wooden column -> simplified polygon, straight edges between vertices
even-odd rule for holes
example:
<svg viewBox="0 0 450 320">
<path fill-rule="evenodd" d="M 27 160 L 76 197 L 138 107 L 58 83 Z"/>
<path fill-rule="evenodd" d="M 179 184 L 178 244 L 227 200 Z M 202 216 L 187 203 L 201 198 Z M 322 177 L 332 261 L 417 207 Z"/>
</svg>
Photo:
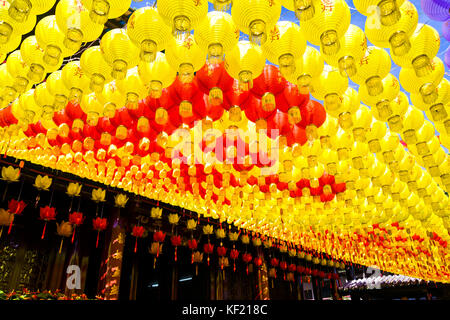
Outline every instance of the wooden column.
<svg viewBox="0 0 450 320">
<path fill-rule="evenodd" d="M 102 263 L 103 267 L 100 273 L 100 281 L 99 292 L 104 296 L 106 300 L 117 300 L 119 296 L 120 281 L 123 253 L 125 241 L 125 230 L 119 223 L 120 213 L 120 209 L 115 209 L 114 216 L 110 223 L 112 224 L 111 235 L 105 247 L 106 251 L 106 259 Z"/>
</svg>

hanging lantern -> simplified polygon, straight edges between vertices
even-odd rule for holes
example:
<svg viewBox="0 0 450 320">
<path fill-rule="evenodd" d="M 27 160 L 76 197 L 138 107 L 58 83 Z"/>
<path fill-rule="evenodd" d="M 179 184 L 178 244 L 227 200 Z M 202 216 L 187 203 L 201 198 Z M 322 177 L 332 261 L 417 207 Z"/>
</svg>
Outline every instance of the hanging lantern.
<svg viewBox="0 0 450 320">
<path fill-rule="evenodd" d="M 246 272 L 248 276 L 249 271 L 249 267 L 248 265 L 252 260 L 253 259 L 251 254 L 246 252 L 242 255 L 242 259 L 246 265 Z"/>
<path fill-rule="evenodd" d="M 132 0 L 80 0 L 83 6 L 89 9 L 89 15 L 92 21 L 98 24 L 102 24 L 106 23 L 108 19 L 114 19 L 119 17 L 126 13 L 129 8 L 131 4 Z"/>
<path fill-rule="evenodd" d="M 44 239 L 47 223 L 48 221 L 55 220 L 56 214 L 57 214 L 56 209 L 57 208 L 46 206 L 40 208 L 40 219 L 45 221 L 45 222 L 41 239 Z"/>
<path fill-rule="evenodd" d="M 70 222 L 63 221 L 59 224 L 60 223 L 56 223 L 57 227 L 57 234 L 61 236 L 61 240 L 59 250 L 59 254 L 61 254 L 63 243 L 64 237 L 69 237 L 73 234 L 73 230 L 72 226 Z"/>
<path fill-rule="evenodd" d="M 21 214 L 25 208 L 27 204 L 24 201 L 20 200 L 11 199 L 8 203 L 8 212 L 13 215 L 13 217 L 9 226 L 8 233 L 9 234 L 10 234 L 15 216 Z"/>
<path fill-rule="evenodd" d="M 72 224 L 73 228 L 73 232 L 71 241 L 73 244 L 75 235 L 76 229 L 76 227 L 79 227 L 84 221 L 84 217 L 83 213 L 79 212 L 72 212 L 70 213 L 69 214 L 69 222 Z"/>
<path fill-rule="evenodd" d="M 142 238 L 144 235 L 145 230 L 143 226 L 133 226 L 132 233 L 133 236 L 136 237 L 134 252 L 136 253 L 137 251 L 137 240 L 138 238 Z"/>
<path fill-rule="evenodd" d="M 96 217 L 97 218 L 93 219 L 93 229 L 97 231 L 97 237 L 96 244 L 96 248 L 98 248 L 98 244 L 100 231 L 104 231 L 106 229 L 107 225 L 107 220 L 106 218 Z"/>
</svg>

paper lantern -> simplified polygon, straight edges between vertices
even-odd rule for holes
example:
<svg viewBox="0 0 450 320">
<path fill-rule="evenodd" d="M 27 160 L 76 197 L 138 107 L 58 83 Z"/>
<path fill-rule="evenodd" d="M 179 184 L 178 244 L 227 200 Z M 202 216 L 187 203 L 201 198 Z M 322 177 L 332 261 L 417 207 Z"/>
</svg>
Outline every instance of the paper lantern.
<svg viewBox="0 0 450 320">
<path fill-rule="evenodd" d="M 130 7 L 132 0 L 81 0 L 81 4 L 89 10 L 89 15 L 92 20 L 93 21 L 98 24 L 102 24 L 106 23 L 108 19 L 114 19 L 119 17 L 126 13 Z"/>
<path fill-rule="evenodd" d="M 206 1 L 164 0 L 158 1 L 157 10 L 168 26 L 171 26 L 174 34 L 185 35 L 198 26 L 201 20 L 205 18 L 208 12 L 208 2 Z"/>
<path fill-rule="evenodd" d="M 101 50 L 99 46 L 92 46 L 83 52 L 80 58 L 80 64 L 82 71 L 90 78 L 90 82 L 89 89 L 99 93 L 103 88 L 104 84 L 112 78 L 112 69 L 104 59 Z"/>
</svg>

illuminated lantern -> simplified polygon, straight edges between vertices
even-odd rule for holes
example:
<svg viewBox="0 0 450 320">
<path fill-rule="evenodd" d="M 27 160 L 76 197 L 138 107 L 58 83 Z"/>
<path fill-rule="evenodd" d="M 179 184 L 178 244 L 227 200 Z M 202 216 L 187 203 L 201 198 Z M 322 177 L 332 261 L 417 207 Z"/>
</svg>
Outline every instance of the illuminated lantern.
<svg viewBox="0 0 450 320">
<path fill-rule="evenodd" d="M 167 88 L 173 83 L 176 78 L 176 70 L 171 67 L 168 63 L 165 54 L 157 51 L 155 59 L 153 62 L 147 62 L 141 61 L 138 66 L 138 72 L 141 78 L 144 83 L 148 88 L 148 93 L 151 98 L 158 98 L 161 96 L 163 88 Z"/>
<path fill-rule="evenodd" d="M 44 238 L 47 224 L 48 221 L 55 220 L 56 216 L 57 213 L 55 208 L 53 207 L 45 206 L 47 207 L 41 207 L 40 210 L 40 219 L 45 221 L 45 226 L 44 224 L 43 232 L 41 238 L 42 239 Z"/>
<path fill-rule="evenodd" d="M 44 49 L 44 54 L 43 58 L 45 63 L 52 66 L 58 65 L 59 61 L 63 58 L 73 55 L 78 49 L 69 49 L 64 46 L 64 42 L 65 36 L 63 32 L 57 27 L 56 18 L 53 14 L 52 16 L 47 16 L 41 19 L 36 26 L 35 33 L 36 39 L 40 47 Z"/>
<path fill-rule="evenodd" d="M 2 105 L 0 106 L 5 107 L 16 98 L 17 94 L 17 90 L 15 88 L 15 80 L 13 76 L 9 74 L 7 68 L 7 64 L 1 64 L 0 67 L 0 76 L 2 80 L 2 84 L 0 90 L 0 101 Z"/>
<path fill-rule="evenodd" d="M 437 57 L 433 57 L 427 64 L 427 66 L 423 65 L 422 73 L 418 73 L 417 69 L 407 68 L 402 68 L 399 75 L 400 82 L 404 89 L 412 93 L 419 93 L 422 99 L 423 103 L 432 103 L 436 101 L 438 97 L 436 90 L 437 87 L 443 78 L 445 72 L 445 68 L 442 60 Z M 429 71 L 425 71 L 426 68 Z"/>
<path fill-rule="evenodd" d="M 424 12 L 430 19 L 440 21 L 445 21 L 449 19 L 450 19 L 450 14 L 447 9 L 448 9 L 448 3 L 444 0 L 445 1 L 435 0 L 429 0 L 431 1 L 422 0 L 421 2 L 421 6 Z"/>
<path fill-rule="evenodd" d="M 19 94 L 24 92 L 29 89 L 32 82 L 27 77 L 29 70 L 29 66 L 24 62 L 20 53 L 20 50 L 16 50 L 8 55 L 6 62 L 7 72 L 15 78 L 14 88 Z"/>
<path fill-rule="evenodd" d="M 127 74 L 127 70 L 136 66 L 139 60 L 139 49 L 130 39 L 124 29 L 113 29 L 102 36 L 100 43 L 100 50 L 105 60 L 112 68 L 111 76 L 115 79 L 120 80 L 124 79 Z"/>
<path fill-rule="evenodd" d="M 35 36 L 30 36 L 23 40 L 20 49 L 23 60 L 30 66 L 30 70 L 28 74 L 28 78 L 35 82 L 41 82 L 46 73 L 49 72 L 58 70 L 62 63 L 64 59 L 59 59 L 58 63 L 54 65 L 50 65 L 44 62 L 44 49 L 40 47 L 37 41 Z"/>
<path fill-rule="evenodd" d="M 346 75 L 350 77 L 356 74 L 358 64 L 364 56 L 366 52 L 367 46 L 367 40 L 363 30 L 356 26 L 351 24 L 347 31 L 344 35 L 340 40 L 340 45 L 339 49 L 336 53 L 331 55 L 323 54 L 324 59 L 328 64 L 339 68 L 340 72 L 344 77 Z"/>
<path fill-rule="evenodd" d="M 424 101 L 424 99 L 420 93 L 410 93 L 411 101 L 414 106 L 426 112 L 427 116 L 435 122 L 439 122 L 447 119 L 448 113 L 445 106 L 445 102 L 450 96 L 450 85 L 447 79 L 443 78 L 433 93 L 434 97 L 430 100 L 426 99 L 425 100 L 434 102 L 428 103 Z"/>
<path fill-rule="evenodd" d="M 277 1 L 261 0 L 238 0 L 234 1 L 231 10 L 231 14 L 238 28 L 243 32 L 249 36 L 251 42 L 257 44 L 264 44 L 269 37 L 269 32 L 279 19 L 281 12 L 281 3 Z"/>
<path fill-rule="evenodd" d="M 157 55 L 157 52 L 164 50 L 166 47 L 170 38 L 170 29 L 164 22 L 156 9 L 152 7 L 145 7 L 135 10 L 128 20 L 127 27 L 127 32 L 130 38 L 137 46 L 141 48 L 140 55 L 141 60 L 148 62 L 154 61 Z"/>
<path fill-rule="evenodd" d="M 295 70 L 292 74 L 286 75 L 287 80 L 294 84 L 298 85 L 299 89 L 302 94 L 308 94 L 310 91 L 310 85 L 312 80 L 320 76 L 323 70 L 324 66 L 324 60 L 320 52 L 311 46 L 307 46 L 303 55 L 303 57 L 295 61 Z"/>
<path fill-rule="evenodd" d="M 0 4 L 0 21 L 2 21 L 0 29 L 1 31 L 0 43 L 4 44 L 11 40 L 11 36 L 15 34 L 19 35 L 26 34 L 33 30 L 36 23 L 36 14 L 30 14 L 30 7 L 28 6 L 24 8 L 24 11 L 19 11 L 20 7 L 27 1 L 5 1 Z"/>
<path fill-rule="evenodd" d="M 98 247 L 99 234 L 100 232 L 105 230 L 107 226 L 107 219 L 105 218 L 95 217 L 97 218 L 93 219 L 93 229 L 97 231 L 97 235 L 96 248 Z"/>
<path fill-rule="evenodd" d="M 61 78 L 64 84 L 69 91 L 68 101 L 81 102 L 82 96 L 90 92 L 89 85 L 90 80 L 88 76 L 84 72 L 81 68 L 80 61 L 69 61 L 61 70 Z"/>
<path fill-rule="evenodd" d="M 408 1 L 404 1 L 399 7 L 394 0 L 390 0 L 384 2 L 379 14 L 376 14 L 376 8 L 372 8 L 370 12 L 368 12 L 369 17 L 366 19 L 365 30 L 366 35 L 369 41 L 376 46 L 383 48 L 390 48 L 393 55 L 401 56 L 407 52 L 410 48 L 409 37 L 413 34 L 418 22 L 418 14 L 414 5 Z"/>
<path fill-rule="evenodd" d="M 311 95 L 312 93 L 313 97 L 319 100 L 324 100 L 324 106 L 328 113 L 338 110 L 342 105 L 343 100 L 342 96 L 348 87 L 348 78 L 342 76 L 338 70 L 331 67 L 327 67 L 322 73 L 319 77 L 311 82 L 312 90 Z"/>
<path fill-rule="evenodd" d="M 90 42 L 100 37 L 104 27 L 102 24 L 98 24 L 92 21 L 89 15 L 88 8 L 84 7 L 80 2 L 80 0 L 60 0 L 57 5 L 55 11 L 56 21 L 60 30 L 64 33 L 65 37 L 63 42 L 65 47 L 69 49 L 78 50 L 83 42 Z"/>
<path fill-rule="evenodd" d="M 368 47 L 366 54 L 359 63 L 356 75 L 352 76 L 351 80 L 361 85 L 366 85 L 369 95 L 374 96 L 379 94 L 383 92 L 383 86 L 381 81 L 389 72 L 391 67 L 391 63 L 389 55 L 384 49 L 376 48 L 378 47 Z"/>
<path fill-rule="evenodd" d="M 409 38 L 410 48 L 407 53 L 400 56 L 396 55 L 393 55 L 393 61 L 398 65 L 402 67 L 413 68 L 418 77 L 426 76 L 432 72 L 431 62 L 439 50 L 440 42 L 440 38 L 439 34 L 435 29 L 428 25 L 418 24 L 413 34 Z"/>
<path fill-rule="evenodd" d="M 308 41 L 315 45 L 320 45 L 321 51 L 326 55 L 332 55 L 337 53 L 340 47 L 340 43 L 339 39 L 345 34 L 350 24 L 350 9 L 344 0 L 332 0 L 327 2 L 317 1 L 312 1 L 312 6 L 314 13 L 310 19 L 303 20 L 303 14 L 301 18 L 301 29 Z"/>
<path fill-rule="evenodd" d="M 125 105 L 128 109 L 133 110 L 137 109 L 139 100 L 144 98 L 147 96 L 147 92 L 141 79 L 138 73 L 138 68 L 134 67 L 127 72 L 127 76 L 122 80 L 117 80 L 117 87 L 122 94 L 126 97 L 126 101 Z"/>
<path fill-rule="evenodd" d="M 88 48 L 81 54 L 80 61 L 80 65 L 83 72 L 91 79 L 89 87 L 90 89 L 96 92 L 102 91 L 104 84 L 112 78 L 112 69 L 104 59 L 101 50 L 99 46 L 93 46 Z"/>
<path fill-rule="evenodd" d="M 206 63 L 196 74 L 197 83 L 200 89 L 208 95 L 208 100 L 210 105 L 215 106 L 221 107 L 221 105 L 224 101 L 224 92 L 231 90 L 234 82 L 233 78 L 230 77 L 226 71 L 223 63 L 218 64 Z"/>
<path fill-rule="evenodd" d="M 185 35 L 197 27 L 202 20 L 207 16 L 208 10 L 208 1 L 202 1 L 165 0 L 158 1 L 157 10 L 168 26 L 172 26 L 172 30 L 175 35 Z"/>
<path fill-rule="evenodd" d="M 76 227 L 81 225 L 84 221 L 84 218 L 83 213 L 79 212 L 71 212 L 69 215 L 69 222 L 74 226 L 73 231 L 72 239 L 71 241 L 73 244 L 76 228 Z"/>
<path fill-rule="evenodd" d="M 211 63 L 215 63 L 223 61 L 223 56 L 237 45 L 239 38 L 239 31 L 236 27 L 231 16 L 227 13 L 223 12 L 213 11 L 207 14 L 206 18 L 202 20 L 202 21 L 196 29 L 194 34 L 195 40 L 202 50 L 208 52 L 207 60 Z"/>
<path fill-rule="evenodd" d="M 131 4 L 131 0 L 80 0 L 84 7 L 86 7 L 89 11 L 89 15 L 92 20 L 93 21 L 98 24 L 102 24 L 106 23 L 108 19 L 114 19 L 119 17 L 126 13 L 129 8 Z"/>
<path fill-rule="evenodd" d="M 88 125 L 95 126 L 97 125 L 99 117 L 103 116 L 103 112 L 104 108 L 103 104 L 99 101 L 95 94 L 96 93 L 90 93 L 90 94 L 83 96 L 80 106 L 83 111 L 87 115 L 86 122 Z"/>
<path fill-rule="evenodd" d="M 286 85 L 286 80 L 281 74 L 278 68 L 274 66 L 270 65 L 266 65 L 263 70 L 262 74 L 258 78 L 254 79 L 253 84 L 251 91 L 257 98 L 261 100 L 261 105 L 262 109 L 266 112 L 273 112 L 277 107 L 276 100 L 276 96 L 282 93 Z"/>
<path fill-rule="evenodd" d="M 172 40 L 166 51 L 166 57 L 167 61 L 172 68 L 178 71 L 179 78 L 184 83 L 189 83 L 193 81 L 195 72 L 201 69 L 205 62 L 206 52 L 201 49 L 196 43 L 192 35 L 185 36 L 187 37 Z"/>
<path fill-rule="evenodd" d="M 301 59 L 306 48 L 306 41 L 298 25 L 288 21 L 281 21 L 276 24 L 273 27 L 270 31 L 270 36 L 262 47 L 264 54 L 270 62 L 278 64 L 281 72 L 285 77 L 295 72 L 295 60 Z"/>
<path fill-rule="evenodd" d="M 145 230 L 143 226 L 133 226 L 132 232 L 131 234 L 135 237 L 136 237 L 134 252 L 136 253 L 137 251 L 137 240 L 138 238 L 142 238 L 144 235 Z"/>
<path fill-rule="evenodd" d="M 54 98 L 53 106 L 56 111 L 60 110 L 66 106 L 70 92 L 64 84 L 62 80 L 62 70 L 57 70 L 59 71 L 52 72 L 47 78 L 46 82 L 46 86 L 48 91 Z"/>
<path fill-rule="evenodd" d="M 225 67 L 230 76 L 239 80 L 240 88 L 245 91 L 250 89 L 253 85 L 253 80 L 261 74 L 265 65 L 265 60 L 261 48 L 247 41 L 241 41 L 229 52 L 225 58 Z"/>
</svg>

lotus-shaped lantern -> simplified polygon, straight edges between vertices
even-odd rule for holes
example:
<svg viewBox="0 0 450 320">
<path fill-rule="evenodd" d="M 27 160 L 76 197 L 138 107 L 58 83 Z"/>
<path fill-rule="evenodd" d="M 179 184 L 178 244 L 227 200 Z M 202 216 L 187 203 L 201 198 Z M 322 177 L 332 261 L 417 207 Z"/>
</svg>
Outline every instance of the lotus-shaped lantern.
<svg viewBox="0 0 450 320">
<path fill-rule="evenodd" d="M 52 178 L 47 177 L 49 176 L 44 176 L 38 175 L 35 180 L 34 186 L 39 190 L 43 190 L 48 191 L 48 190 L 52 183 Z"/>
<path fill-rule="evenodd" d="M 124 208 L 129 199 L 128 198 L 126 195 L 122 194 L 117 194 L 115 197 L 115 206 L 120 208 Z"/>
<path fill-rule="evenodd" d="M 96 202 L 104 202 L 105 200 L 106 195 L 106 191 L 100 188 L 92 190 L 91 199 Z"/>
<path fill-rule="evenodd" d="M 81 191 L 82 185 L 81 185 L 77 183 L 69 183 L 69 184 L 67 187 L 66 194 L 70 196 L 71 197 L 75 197 L 79 196 Z"/>
</svg>

